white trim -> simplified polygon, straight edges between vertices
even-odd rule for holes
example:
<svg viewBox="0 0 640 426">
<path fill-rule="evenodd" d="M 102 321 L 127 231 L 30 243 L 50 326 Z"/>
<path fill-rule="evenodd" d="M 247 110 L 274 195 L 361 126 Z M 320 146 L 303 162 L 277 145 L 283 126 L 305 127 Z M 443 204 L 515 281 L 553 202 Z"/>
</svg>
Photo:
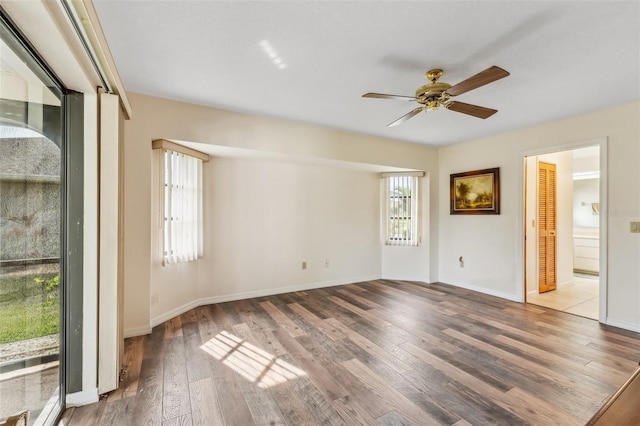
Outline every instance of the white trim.
<svg viewBox="0 0 640 426">
<path fill-rule="evenodd" d="M 199 306 L 228 302 L 247 299 L 294 292 L 355 283 L 382 279 L 379 275 L 372 276 L 358 277 L 347 279 L 332 280 L 268 289 L 228 294 L 226 295 L 206 297 L 194 300 L 155 317 L 151 318 L 151 327 L 154 327 Z M 135 330 L 127 330 L 126 334 Z"/>
<path fill-rule="evenodd" d="M 522 302 L 518 298 L 519 295 L 490 289 L 483 287 L 473 285 L 465 284 L 454 284 L 442 283 L 445 284 L 450 285 L 474 291 L 480 293 L 489 295 L 516 302 Z"/>
<path fill-rule="evenodd" d="M 599 321 L 606 324 L 607 307 L 607 215 L 603 213 L 608 211 L 607 196 L 607 136 L 597 138 L 573 142 L 521 152 L 521 159 L 519 163 L 519 186 L 521 190 L 521 200 L 518 206 L 518 226 L 516 254 L 516 267 L 517 301 L 525 303 L 525 286 L 524 265 L 525 261 L 524 254 L 524 235 L 525 231 L 524 214 L 525 195 L 524 186 L 524 166 L 526 157 L 534 156 L 595 146 L 600 147 L 600 220 L 599 237 L 601 242 L 600 246 L 599 301 Z"/>
<path fill-rule="evenodd" d="M 132 109 L 128 99 L 127 94 L 117 69 L 104 34 L 94 6 L 92 1 L 84 1 L 60 0 L 66 4 L 72 16 L 67 16 L 71 29 L 77 26 L 78 31 L 73 30 L 79 41 L 83 40 L 89 50 L 88 52 L 84 52 L 86 57 L 92 59 L 96 66 L 95 73 L 111 87 L 104 89 L 109 89 L 114 93 L 119 95 L 119 102 L 125 114 L 126 119 L 130 119 L 132 115 Z M 75 26 L 71 21 L 75 21 Z"/>
<path fill-rule="evenodd" d="M 86 390 L 69 394 L 67 394 L 65 400 L 67 408 L 73 407 L 77 407 L 94 403 L 99 401 L 98 389 L 96 388 Z"/>
<path fill-rule="evenodd" d="M 99 95 L 99 185 L 98 193 L 99 199 L 99 258 L 98 331 L 98 385 L 100 394 L 117 388 L 120 365 L 121 324 L 119 320 L 118 285 L 119 258 L 120 244 L 119 238 L 121 225 L 119 196 L 121 174 L 119 128 L 119 99 L 117 95 L 103 93 Z"/>
<path fill-rule="evenodd" d="M 600 188 L 599 201 L 600 205 L 599 226 L 599 302 L 599 321 L 607 324 L 608 314 L 607 304 L 608 286 L 608 263 L 607 259 L 608 237 L 608 142 L 607 138 L 603 138 L 599 144 L 600 150 L 599 155 L 600 181 L 599 179 Z M 637 327 L 635 331 L 640 331 Z"/>
<path fill-rule="evenodd" d="M 602 323 L 611 326 L 631 331 L 638 332 L 640 333 L 640 325 L 617 320 L 609 318 L 607 318 L 606 321 L 599 321 Z"/>
<path fill-rule="evenodd" d="M 152 149 L 157 149 L 170 150 L 184 154 L 193 157 L 197 158 L 205 162 L 209 162 L 209 155 L 200 151 L 190 148 L 180 144 L 163 139 L 157 139 L 152 141 Z"/>
<path fill-rule="evenodd" d="M 395 176 L 399 176 L 420 177 L 424 177 L 426 173 L 423 171 L 408 171 L 406 172 L 382 172 L 381 174 L 381 178 L 391 177 Z"/>
<path fill-rule="evenodd" d="M 143 327 L 130 328 L 125 330 L 124 333 L 124 338 L 127 338 L 151 334 L 152 330 L 152 326 L 141 326 Z"/>
</svg>

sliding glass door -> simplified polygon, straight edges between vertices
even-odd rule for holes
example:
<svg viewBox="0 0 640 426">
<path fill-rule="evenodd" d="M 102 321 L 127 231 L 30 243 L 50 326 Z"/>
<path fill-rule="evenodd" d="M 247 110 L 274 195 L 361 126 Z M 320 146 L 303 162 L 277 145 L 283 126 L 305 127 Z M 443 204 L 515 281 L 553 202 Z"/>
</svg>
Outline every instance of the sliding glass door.
<svg viewBox="0 0 640 426">
<path fill-rule="evenodd" d="M 63 382 L 63 316 L 65 274 L 63 250 L 64 246 L 64 208 L 66 198 L 64 172 L 64 97 L 62 89 L 20 37 L 3 15 L 0 30 L 0 329 L 0 420 L 13 415 L 28 415 L 28 424 L 48 423 L 54 420 L 62 408 Z"/>
</svg>

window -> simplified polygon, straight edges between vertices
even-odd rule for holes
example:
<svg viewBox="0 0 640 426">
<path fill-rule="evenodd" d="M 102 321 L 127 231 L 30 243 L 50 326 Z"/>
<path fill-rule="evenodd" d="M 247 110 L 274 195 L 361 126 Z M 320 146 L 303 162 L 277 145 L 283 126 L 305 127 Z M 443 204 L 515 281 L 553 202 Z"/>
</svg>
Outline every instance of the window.
<svg viewBox="0 0 640 426">
<path fill-rule="evenodd" d="M 173 143 L 164 140 L 154 141 L 154 148 L 163 148 L 163 153 L 162 157 L 163 163 L 161 167 L 164 187 L 163 196 L 163 264 L 168 264 L 192 261 L 202 257 L 203 252 L 202 217 L 203 192 L 202 183 L 202 162 L 208 160 L 208 156 Z"/>
<path fill-rule="evenodd" d="M 419 242 L 418 230 L 419 226 L 418 208 L 419 204 L 419 193 L 418 188 L 419 178 L 424 173 L 401 174 L 390 174 L 384 173 L 383 178 L 384 192 L 386 212 L 385 217 L 386 224 L 385 241 L 386 245 L 413 246 L 417 246 Z"/>
</svg>

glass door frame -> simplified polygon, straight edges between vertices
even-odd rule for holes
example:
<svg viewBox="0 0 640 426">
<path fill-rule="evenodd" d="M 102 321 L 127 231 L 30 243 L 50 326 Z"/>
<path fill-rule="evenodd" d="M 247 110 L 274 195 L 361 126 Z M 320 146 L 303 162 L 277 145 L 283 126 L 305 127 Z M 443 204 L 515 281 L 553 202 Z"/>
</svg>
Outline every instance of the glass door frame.
<svg viewBox="0 0 640 426">
<path fill-rule="evenodd" d="M 3 40 L 25 63 L 36 76 L 60 98 L 61 120 L 57 123 L 47 123 L 59 127 L 58 140 L 50 139 L 59 146 L 61 151 L 60 210 L 61 223 L 60 232 L 60 276 L 61 280 L 60 297 L 59 393 L 57 402 L 50 404 L 48 417 L 42 419 L 44 424 L 56 424 L 65 409 L 65 396 L 70 393 L 82 391 L 83 387 L 82 380 L 83 286 L 84 170 L 84 101 L 83 94 L 68 90 L 57 77 L 0 6 L 0 30 Z M 41 133 L 48 137 L 45 125 Z"/>
</svg>

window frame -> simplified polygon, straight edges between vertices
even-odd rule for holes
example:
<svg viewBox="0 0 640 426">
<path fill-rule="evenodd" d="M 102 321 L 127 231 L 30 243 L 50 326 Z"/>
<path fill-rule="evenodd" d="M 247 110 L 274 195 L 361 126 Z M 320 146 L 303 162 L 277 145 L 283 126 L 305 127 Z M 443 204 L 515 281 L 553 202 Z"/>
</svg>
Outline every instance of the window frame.
<svg viewBox="0 0 640 426">
<path fill-rule="evenodd" d="M 161 237 L 159 242 L 163 266 L 179 263 L 194 261 L 203 256 L 203 226 L 202 222 L 203 214 L 203 164 L 209 161 L 209 155 L 176 143 L 161 139 L 153 141 L 152 148 L 162 151 L 159 156 L 159 177 L 160 193 L 159 202 Z M 180 188 L 170 196 L 169 185 L 176 185 L 176 180 L 168 181 L 170 171 L 168 158 L 172 159 L 171 164 L 175 162 L 185 163 L 196 159 L 197 163 L 191 165 L 197 169 L 192 171 L 197 176 L 191 176 L 191 186 Z M 186 203 L 190 205 L 190 219 L 186 221 L 174 217 L 175 210 L 171 202 L 173 197 L 178 197 L 181 203 Z M 185 249 L 185 244 L 180 237 L 170 238 L 167 232 L 186 232 L 192 235 L 188 236 L 190 249 Z"/>
<path fill-rule="evenodd" d="M 420 233 L 421 211 L 420 207 L 421 201 L 420 191 L 421 187 L 420 178 L 424 176 L 424 172 L 411 172 L 407 173 L 382 173 L 384 212 L 384 244 L 388 246 L 409 246 L 416 247 L 420 245 L 421 241 Z M 398 227 L 401 221 L 409 222 Z M 398 188 L 403 188 L 399 193 Z M 408 188 L 409 193 L 405 192 Z"/>
</svg>

